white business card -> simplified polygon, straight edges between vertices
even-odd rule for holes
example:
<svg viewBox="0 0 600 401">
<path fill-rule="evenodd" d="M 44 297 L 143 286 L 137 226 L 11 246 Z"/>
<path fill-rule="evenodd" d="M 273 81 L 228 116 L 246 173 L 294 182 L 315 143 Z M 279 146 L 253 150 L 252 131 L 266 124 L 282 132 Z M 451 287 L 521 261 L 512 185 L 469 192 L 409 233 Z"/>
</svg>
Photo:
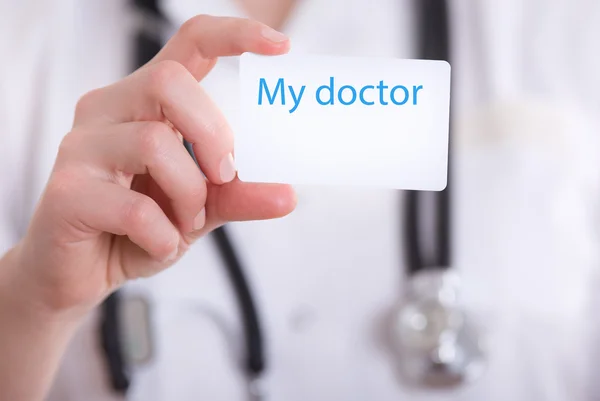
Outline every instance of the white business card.
<svg viewBox="0 0 600 401">
<path fill-rule="evenodd" d="M 235 159 L 241 181 L 298 184 L 357 185 L 416 190 L 443 190 L 447 181 L 450 84 L 450 65 L 444 61 L 342 57 L 292 54 L 270 57 L 245 53 L 241 58 L 240 74 L 241 88 L 241 120 L 235 138 Z"/>
</svg>

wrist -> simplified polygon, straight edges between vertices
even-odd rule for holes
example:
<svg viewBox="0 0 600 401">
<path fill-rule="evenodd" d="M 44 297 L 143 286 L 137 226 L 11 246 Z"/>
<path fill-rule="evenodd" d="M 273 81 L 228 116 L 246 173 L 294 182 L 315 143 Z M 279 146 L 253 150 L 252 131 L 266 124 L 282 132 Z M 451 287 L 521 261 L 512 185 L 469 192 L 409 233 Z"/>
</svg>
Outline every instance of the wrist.
<svg viewBox="0 0 600 401">
<path fill-rule="evenodd" d="M 49 302 L 45 288 L 37 283 L 35 278 L 22 262 L 21 251 L 21 242 L 5 254 L 0 261 L 0 309 L 4 313 L 9 313 L 22 319 L 31 320 L 43 325 L 63 325 L 67 328 L 76 325 L 85 315 L 86 311 L 76 308 L 59 308 Z"/>
<path fill-rule="evenodd" d="M 0 259 L 0 354 L 4 363 L 0 362 L 0 400 L 42 400 L 47 392 L 70 340 L 77 329 L 80 320 L 74 313 L 55 310 L 45 307 L 38 294 L 34 291 L 33 278 L 19 262 L 18 249 L 14 248 Z"/>
</svg>

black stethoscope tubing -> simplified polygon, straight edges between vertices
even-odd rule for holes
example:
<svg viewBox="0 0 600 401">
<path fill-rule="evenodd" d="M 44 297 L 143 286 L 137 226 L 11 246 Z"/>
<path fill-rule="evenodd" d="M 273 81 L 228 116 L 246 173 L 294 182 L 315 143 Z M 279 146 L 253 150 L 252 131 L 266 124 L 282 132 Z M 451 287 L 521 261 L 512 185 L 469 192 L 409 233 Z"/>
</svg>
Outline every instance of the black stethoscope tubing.
<svg viewBox="0 0 600 401">
<path fill-rule="evenodd" d="M 403 236 L 404 240 L 405 260 L 407 273 L 411 275 L 425 269 L 449 269 L 451 262 L 451 198 L 450 194 L 451 166 L 449 161 L 448 170 L 448 184 L 445 190 L 437 193 L 427 193 L 419 191 L 406 191 L 404 212 L 402 216 L 404 229 Z M 442 60 L 450 61 L 450 39 L 448 6 L 446 0 L 415 0 L 416 14 L 418 25 L 417 37 L 418 37 L 419 58 L 423 59 Z M 435 217 L 433 231 L 435 238 L 433 255 L 428 258 L 424 251 L 422 242 L 423 236 L 422 230 L 426 225 L 421 222 L 425 212 L 433 213 Z M 425 196 L 433 196 L 434 210 L 426 210 L 422 208 Z M 449 150 L 449 160 L 452 153 Z"/>
<path fill-rule="evenodd" d="M 426 260 L 420 241 L 421 235 L 419 219 L 423 212 L 421 198 L 427 194 L 417 191 L 406 191 L 403 219 L 404 233 L 403 232 L 407 272 L 409 276 L 419 271 L 430 268 L 445 269 L 450 266 L 450 194 L 449 186 L 443 192 L 434 193 L 435 211 L 435 247 L 436 251 L 430 260 Z M 245 372 L 249 379 L 259 378 L 265 368 L 265 357 L 262 328 L 252 292 L 244 273 L 243 267 L 225 227 L 219 227 L 212 234 L 233 286 L 243 323 L 246 352 L 244 364 Z M 118 291 L 106 299 L 102 306 L 100 329 L 101 342 L 113 389 L 121 393 L 126 393 L 130 385 L 129 369 L 125 360 L 118 317 L 120 308 L 121 295 Z M 418 35 L 419 40 L 420 58 L 426 59 L 449 60 L 449 21 L 446 0 L 416 0 L 415 4 L 419 30 Z M 150 35 L 146 32 L 140 32 L 135 39 L 135 69 L 149 61 L 162 48 L 162 40 L 156 35 Z M 166 20 L 158 5 L 158 0 L 132 0 L 133 5 L 137 10 L 161 20 Z M 196 161 L 190 144 L 184 140 L 184 145 L 192 157 Z"/>
</svg>

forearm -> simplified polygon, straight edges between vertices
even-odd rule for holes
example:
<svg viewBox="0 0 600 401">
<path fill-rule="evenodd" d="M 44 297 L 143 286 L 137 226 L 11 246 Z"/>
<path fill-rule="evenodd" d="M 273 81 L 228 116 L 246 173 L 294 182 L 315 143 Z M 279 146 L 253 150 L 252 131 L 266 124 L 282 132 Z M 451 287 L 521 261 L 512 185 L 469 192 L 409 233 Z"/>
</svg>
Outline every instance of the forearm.
<svg viewBox="0 0 600 401">
<path fill-rule="evenodd" d="M 69 314 L 53 312 L 36 303 L 27 284 L 20 277 L 16 249 L 11 249 L 0 261 L 0 400 L 23 401 L 37 401 L 43 399 L 53 379 L 61 358 L 70 339 L 77 326 L 78 319 Z"/>
</svg>

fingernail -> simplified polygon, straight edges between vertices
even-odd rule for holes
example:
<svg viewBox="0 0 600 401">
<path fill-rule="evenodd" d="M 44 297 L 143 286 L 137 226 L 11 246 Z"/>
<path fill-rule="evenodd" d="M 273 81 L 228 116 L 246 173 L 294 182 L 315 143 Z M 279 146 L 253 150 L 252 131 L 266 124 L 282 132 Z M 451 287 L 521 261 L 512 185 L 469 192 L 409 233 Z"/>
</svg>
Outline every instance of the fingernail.
<svg viewBox="0 0 600 401">
<path fill-rule="evenodd" d="M 202 209 L 195 218 L 193 224 L 193 229 L 196 231 L 201 229 L 204 227 L 206 220 L 206 213 L 205 208 L 202 208 Z"/>
<path fill-rule="evenodd" d="M 179 248 L 178 243 L 177 245 L 172 252 L 172 253 L 167 256 L 164 261 L 165 263 L 174 261 L 178 257 L 179 253 Z"/>
<path fill-rule="evenodd" d="M 262 36 L 268 40 L 277 43 L 283 42 L 289 38 L 284 34 L 273 29 L 269 27 L 264 27 L 261 32 Z"/>
<path fill-rule="evenodd" d="M 236 169 L 233 157 L 230 152 L 221 162 L 220 167 L 220 176 L 221 180 L 225 183 L 232 181 L 236 175 Z"/>
</svg>

